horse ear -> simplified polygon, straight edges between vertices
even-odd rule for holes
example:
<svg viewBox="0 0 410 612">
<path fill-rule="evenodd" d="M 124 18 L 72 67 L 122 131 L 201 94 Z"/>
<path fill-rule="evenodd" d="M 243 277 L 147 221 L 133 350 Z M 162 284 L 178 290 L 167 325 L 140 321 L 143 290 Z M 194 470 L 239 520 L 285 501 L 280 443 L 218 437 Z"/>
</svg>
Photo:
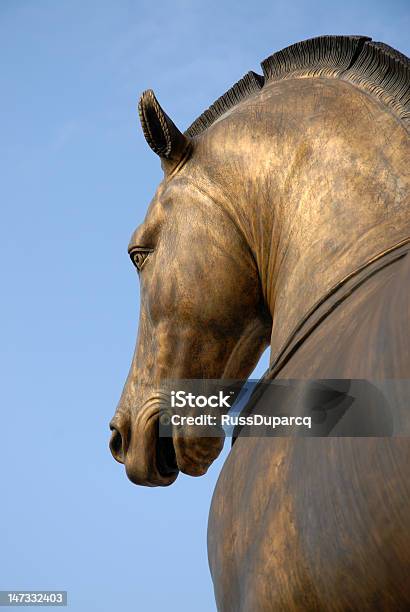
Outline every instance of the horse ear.
<svg viewBox="0 0 410 612">
<path fill-rule="evenodd" d="M 171 172 L 178 164 L 187 153 L 190 147 L 190 139 L 180 132 L 179 130 L 163 110 L 157 100 L 152 90 L 147 90 L 141 95 L 138 106 L 139 115 L 144 135 L 147 142 L 150 147 L 161 159 L 163 168 L 165 173 Z"/>
</svg>

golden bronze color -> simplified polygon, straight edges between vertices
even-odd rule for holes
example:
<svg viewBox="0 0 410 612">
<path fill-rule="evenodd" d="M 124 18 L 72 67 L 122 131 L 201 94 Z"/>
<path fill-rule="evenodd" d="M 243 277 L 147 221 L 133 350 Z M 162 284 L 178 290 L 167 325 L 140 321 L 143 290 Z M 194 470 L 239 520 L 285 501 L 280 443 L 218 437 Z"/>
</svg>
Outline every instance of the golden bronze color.
<svg viewBox="0 0 410 612">
<path fill-rule="evenodd" d="M 126 384 L 112 423 L 111 451 L 134 483 L 152 486 L 172 484 L 180 471 L 201 476 L 220 452 L 223 442 L 221 438 L 158 438 L 158 414 L 164 396 L 163 379 L 217 378 L 244 379 L 251 373 L 265 347 L 271 346 L 271 368 L 266 378 L 396 379 L 410 378 L 410 211 L 408 198 L 410 97 L 409 60 L 398 51 L 362 36 L 325 36 L 295 44 L 262 62 L 263 76 L 249 72 L 182 134 L 162 110 L 151 90 L 140 99 L 140 117 L 147 143 L 160 156 L 165 175 L 149 207 L 145 222 L 133 233 L 129 251 L 140 272 L 141 306 L 137 345 Z M 220 612 L 308 611 L 404 611 L 410 609 L 410 444 L 407 438 L 238 438 L 223 468 L 213 497 L 208 530 L 209 561 Z M 408 397 L 400 399 L 408 414 Z"/>
</svg>

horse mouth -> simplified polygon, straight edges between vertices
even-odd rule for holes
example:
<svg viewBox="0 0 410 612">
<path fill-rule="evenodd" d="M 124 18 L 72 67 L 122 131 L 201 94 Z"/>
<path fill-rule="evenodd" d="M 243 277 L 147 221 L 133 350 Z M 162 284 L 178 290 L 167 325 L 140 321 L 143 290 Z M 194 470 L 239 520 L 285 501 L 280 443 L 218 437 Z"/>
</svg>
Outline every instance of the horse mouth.
<svg viewBox="0 0 410 612">
<path fill-rule="evenodd" d="M 166 478 L 178 474 L 179 470 L 177 462 L 176 454 L 172 437 L 163 437 L 158 434 L 156 449 L 156 467 L 159 474 Z"/>
<path fill-rule="evenodd" d="M 223 446 L 223 438 L 213 437 L 199 437 L 191 435 L 185 435 L 180 431 L 167 430 L 168 435 L 161 435 L 160 420 L 160 413 L 155 405 L 143 414 L 133 427 L 130 427 L 130 420 L 122 415 L 115 417 L 111 423 L 112 435 L 110 443 L 111 452 L 116 460 L 124 465 L 127 476 L 134 484 L 153 487 L 158 486 L 170 486 L 176 479 L 180 471 L 191 476 L 202 476 L 219 454 Z"/>
<path fill-rule="evenodd" d="M 179 471 L 187 475 L 195 477 L 201 476 L 205 474 L 212 463 L 219 455 L 224 445 L 224 436 L 206 437 L 207 436 L 199 437 L 190 435 L 186 436 L 182 436 L 174 433 L 173 444 L 174 453 L 176 456 L 176 461 Z"/>
</svg>

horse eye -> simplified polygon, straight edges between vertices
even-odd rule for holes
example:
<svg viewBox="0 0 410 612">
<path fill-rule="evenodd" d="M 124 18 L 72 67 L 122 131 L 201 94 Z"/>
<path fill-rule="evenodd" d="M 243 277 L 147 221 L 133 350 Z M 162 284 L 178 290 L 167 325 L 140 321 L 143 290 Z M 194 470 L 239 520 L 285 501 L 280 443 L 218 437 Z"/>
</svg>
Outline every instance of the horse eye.
<svg viewBox="0 0 410 612">
<path fill-rule="evenodd" d="M 131 258 L 133 263 L 138 270 L 139 272 L 149 255 L 152 251 L 150 250 L 139 250 L 130 253 Z"/>
</svg>

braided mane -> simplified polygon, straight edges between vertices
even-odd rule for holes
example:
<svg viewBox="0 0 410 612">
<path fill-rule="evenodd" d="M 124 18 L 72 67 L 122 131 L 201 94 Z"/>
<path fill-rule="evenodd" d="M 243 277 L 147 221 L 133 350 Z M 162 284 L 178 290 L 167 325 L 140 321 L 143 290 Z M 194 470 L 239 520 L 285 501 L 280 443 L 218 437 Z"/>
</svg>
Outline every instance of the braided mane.
<svg viewBox="0 0 410 612">
<path fill-rule="evenodd" d="M 407 127 L 410 127 L 410 60 L 403 54 L 383 42 L 373 42 L 368 36 L 321 36 L 294 44 L 270 56 L 261 63 L 263 76 L 250 71 L 218 99 L 192 123 L 185 133 L 192 138 L 205 130 L 230 109 L 261 90 L 266 84 L 286 79 L 321 76 L 340 79 L 349 82 L 380 100 L 394 111 Z"/>
</svg>

